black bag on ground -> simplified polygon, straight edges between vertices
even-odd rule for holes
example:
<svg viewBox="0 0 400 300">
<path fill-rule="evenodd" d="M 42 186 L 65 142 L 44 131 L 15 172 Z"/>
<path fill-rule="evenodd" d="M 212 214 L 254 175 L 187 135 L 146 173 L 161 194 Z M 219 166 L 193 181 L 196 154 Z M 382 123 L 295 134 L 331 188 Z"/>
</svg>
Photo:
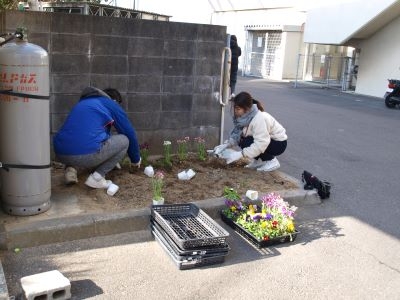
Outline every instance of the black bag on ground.
<svg viewBox="0 0 400 300">
<path fill-rule="evenodd" d="M 331 185 L 329 182 L 320 180 L 309 172 L 305 170 L 302 174 L 302 181 L 305 182 L 304 189 L 307 190 L 311 190 L 315 188 L 317 191 L 320 198 L 323 199 L 329 198 Z"/>
</svg>

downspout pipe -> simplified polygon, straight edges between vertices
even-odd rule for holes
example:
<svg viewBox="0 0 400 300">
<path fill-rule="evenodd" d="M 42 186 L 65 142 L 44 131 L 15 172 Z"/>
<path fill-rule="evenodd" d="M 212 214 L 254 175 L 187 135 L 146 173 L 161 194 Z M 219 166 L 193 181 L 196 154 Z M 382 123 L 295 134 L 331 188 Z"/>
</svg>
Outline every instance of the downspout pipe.
<svg viewBox="0 0 400 300">
<path fill-rule="evenodd" d="M 221 74 L 220 83 L 219 98 L 219 102 L 221 106 L 221 119 L 220 144 L 224 143 L 223 142 L 224 124 L 224 116 L 225 106 L 229 100 L 229 95 L 230 89 L 229 85 L 230 81 L 231 57 L 231 51 L 230 47 L 224 47 L 222 53 Z M 228 39 L 230 41 L 230 35 Z"/>
</svg>

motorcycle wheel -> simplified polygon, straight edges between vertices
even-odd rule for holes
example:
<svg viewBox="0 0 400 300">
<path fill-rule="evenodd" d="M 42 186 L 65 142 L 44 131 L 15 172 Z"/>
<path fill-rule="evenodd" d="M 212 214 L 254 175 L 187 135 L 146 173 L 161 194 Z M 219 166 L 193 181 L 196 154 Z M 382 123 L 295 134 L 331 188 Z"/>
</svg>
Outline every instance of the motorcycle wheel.
<svg viewBox="0 0 400 300">
<path fill-rule="evenodd" d="M 385 105 L 389 108 L 394 108 L 396 104 L 395 102 L 391 101 L 390 97 L 386 97 L 385 100 Z"/>
</svg>

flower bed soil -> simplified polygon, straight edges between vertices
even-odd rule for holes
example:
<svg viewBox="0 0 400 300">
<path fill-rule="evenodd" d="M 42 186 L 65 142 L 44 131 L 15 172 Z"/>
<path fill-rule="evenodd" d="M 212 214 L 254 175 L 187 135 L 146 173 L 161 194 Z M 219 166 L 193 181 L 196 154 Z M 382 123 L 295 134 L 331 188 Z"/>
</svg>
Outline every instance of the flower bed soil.
<svg viewBox="0 0 400 300">
<path fill-rule="evenodd" d="M 244 195 L 247 190 L 256 190 L 262 193 L 299 188 L 295 183 L 280 176 L 278 172 L 261 172 L 244 168 L 247 162 L 243 159 L 228 166 L 224 160 L 209 156 L 205 161 L 200 161 L 194 153 L 190 153 L 188 159 L 180 162 L 177 157 L 172 156 L 172 168 L 165 168 L 161 158 L 149 160 L 155 171 L 162 170 L 165 175 L 164 180 L 163 195 L 165 199 L 165 204 L 185 203 L 189 202 L 221 197 L 225 186 L 231 187 L 237 190 L 239 194 Z M 55 163 L 52 169 L 52 194 L 65 193 L 76 195 L 80 208 L 87 211 L 113 211 L 149 207 L 152 203 L 152 196 L 151 179 L 144 174 L 144 165 L 139 169 L 129 169 L 128 165 L 123 165 L 121 170 L 116 169 L 107 174 L 106 178 L 111 180 L 121 188 L 113 197 L 107 195 L 105 190 L 98 190 L 87 187 L 84 183 L 89 173 L 84 170 L 78 170 L 79 183 L 71 186 L 66 186 L 63 181 L 63 169 L 61 165 Z M 177 178 L 178 173 L 190 168 L 197 173 L 190 181 L 182 181 Z"/>
</svg>

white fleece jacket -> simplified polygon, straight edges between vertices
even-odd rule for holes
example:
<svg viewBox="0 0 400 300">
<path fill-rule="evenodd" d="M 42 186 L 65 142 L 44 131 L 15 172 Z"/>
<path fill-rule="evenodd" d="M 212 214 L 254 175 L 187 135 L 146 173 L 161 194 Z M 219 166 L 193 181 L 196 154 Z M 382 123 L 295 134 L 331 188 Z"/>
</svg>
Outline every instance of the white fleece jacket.
<svg viewBox="0 0 400 300">
<path fill-rule="evenodd" d="M 285 128 L 272 116 L 266 112 L 259 111 L 254 117 L 250 123 L 248 127 L 244 127 L 242 131 L 242 137 L 252 136 L 254 138 L 254 142 L 249 147 L 243 148 L 243 156 L 250 158 L 254 158 L 265 152 L 271 140 L 282 141 L 287 140 L 287 136 Z"/>
</svg>

